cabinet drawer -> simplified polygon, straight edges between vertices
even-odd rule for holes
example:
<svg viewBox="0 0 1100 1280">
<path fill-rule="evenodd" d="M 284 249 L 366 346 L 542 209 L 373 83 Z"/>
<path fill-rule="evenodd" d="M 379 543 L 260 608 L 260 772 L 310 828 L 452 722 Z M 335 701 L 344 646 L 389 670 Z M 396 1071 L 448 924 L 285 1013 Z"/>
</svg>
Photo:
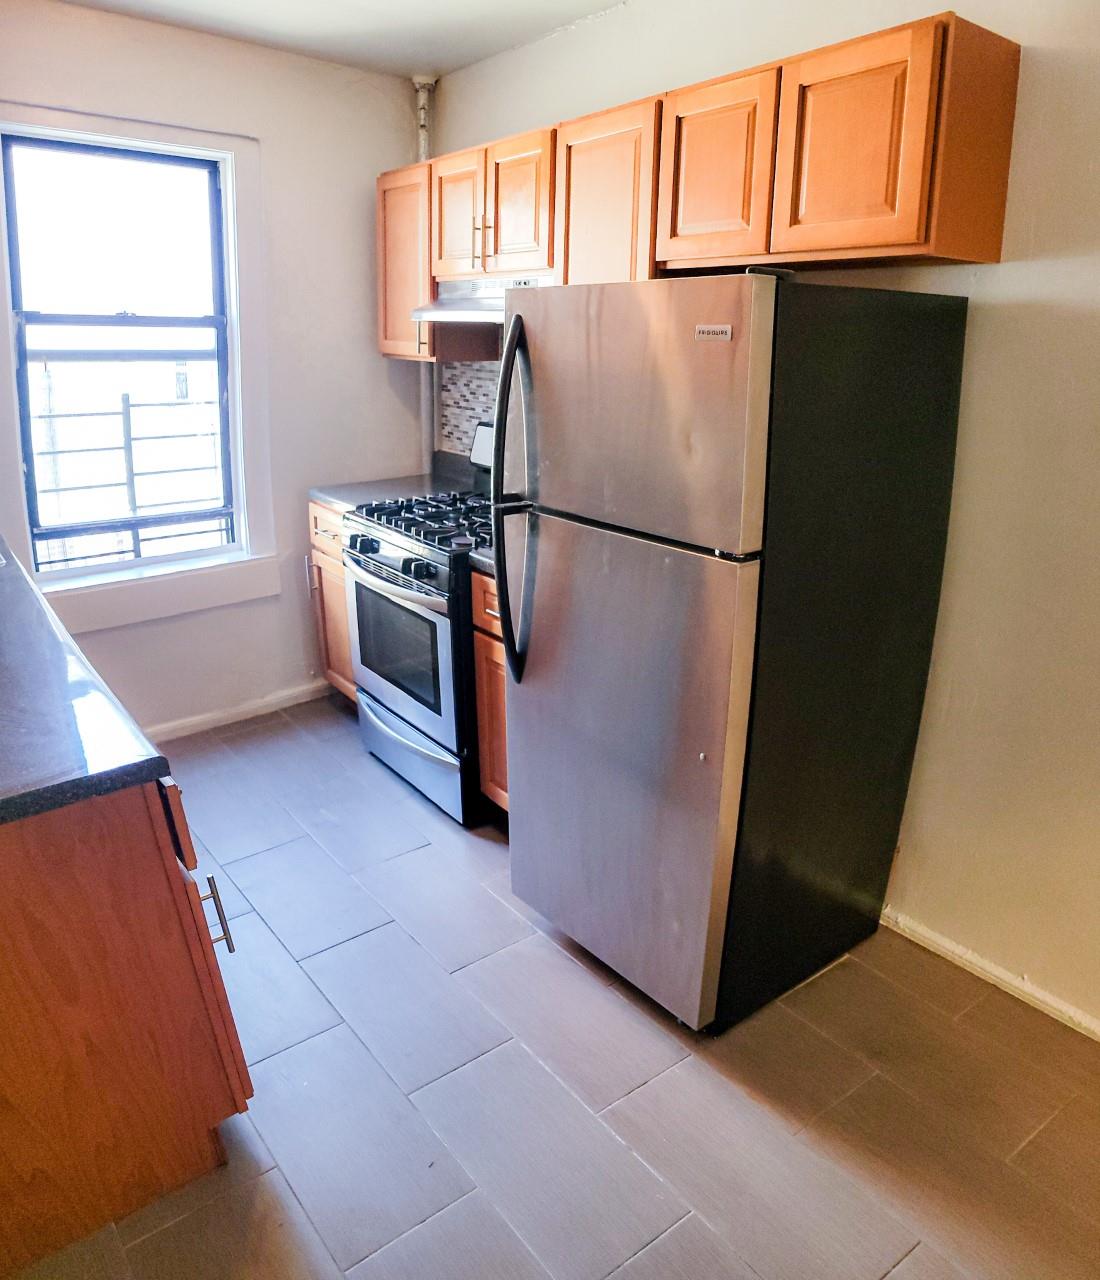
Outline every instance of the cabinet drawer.
<svg viewBox="0 0 1100 1280">
<path fill-rule="evenodd" d="M 342 513 L 316 502 L 310 502 L 309 507 L 310 541 L 314 549 L 336 560 L 340 560 L 341 554 Z"/>
<path fill-rule="evenodd" d="M 502 637 L 497 589 L 495 580 L 486 574 L 476 572 L 471 575 L 472 589 L 472 603 L 473 621 L 475 626 L 497 637 Z"/>
</svg>

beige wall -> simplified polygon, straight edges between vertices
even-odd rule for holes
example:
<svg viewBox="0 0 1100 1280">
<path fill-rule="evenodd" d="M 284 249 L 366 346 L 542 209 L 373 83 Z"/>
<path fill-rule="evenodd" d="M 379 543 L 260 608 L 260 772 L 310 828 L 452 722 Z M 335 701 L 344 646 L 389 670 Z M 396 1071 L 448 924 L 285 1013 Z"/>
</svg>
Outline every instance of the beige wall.
<svg viewBox="0 0 1100 1280">
<path fill-rule="evenodd" d="M 266 262 L 265 297 L 272 481 L 282 588 L 280 596 L 82 636 L 82 647 L 137 718 L 147 726 L 231 708 L 308 684 L 318 667 L 302 557 L 306 551 L 306 492 L 314 484 L 411 473 L 421 468 L 417 370 L 407 362 L 382 360 L 375 339 L 373 232 L 375 175 L 414 158 L 416 129 L 409 82 L 237 42 L 44 0 L 0 0 L 0 99 L 259 139 Z M 0 431 L 15 432 L 12 404 L 1 403 Z M 23 516 L 10 501 L 0 513 L 0 531 Z"/>
<path fill-rule="evenodd" d="M 970 295 L 971 303 L 953 515 L 931 681 L 889 902 L 893 910 L 954 948 L 1100 1020 L 1100 167 L 1100 7 L 1095 0 L 972 0 L 960 12 L 1024 45 L 1004 262 L 998 266 L 870 270 L 837 275 L 842 280 Z M 605 15 L 444 78 L 437 93 L 439 151 L 549 123 L 934 12 L 903 0 L 782 0 L 765 6 L 719 0 L 629 0 Z"/>
</svg>

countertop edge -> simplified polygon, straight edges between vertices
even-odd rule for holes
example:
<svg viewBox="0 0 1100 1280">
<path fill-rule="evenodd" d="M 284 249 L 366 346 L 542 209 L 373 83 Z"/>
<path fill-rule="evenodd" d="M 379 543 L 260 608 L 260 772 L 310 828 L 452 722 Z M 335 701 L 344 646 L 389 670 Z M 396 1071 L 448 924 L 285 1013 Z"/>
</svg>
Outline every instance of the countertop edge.
<svg viewBox="0 0 1100 1280">
<path fill-rule="evenodd" d="M 172 774 L 166 757 L 158 755 L 126 766 L 85 777 L 65 780 L 0 799 L 0 826 L 62 808 L 74 803 L 162 779 Z"/>
</svg>

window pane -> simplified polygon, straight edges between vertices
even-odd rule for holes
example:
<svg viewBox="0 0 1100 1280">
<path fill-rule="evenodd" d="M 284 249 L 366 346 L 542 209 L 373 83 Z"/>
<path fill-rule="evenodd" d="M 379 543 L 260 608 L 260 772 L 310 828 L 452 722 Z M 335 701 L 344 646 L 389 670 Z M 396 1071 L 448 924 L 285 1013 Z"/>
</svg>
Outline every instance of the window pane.
<svg viewBox="0 0 1100 1280">
<path fill-rule="evenodd" d="M 155 326 L 28 324 L 26 328 L 26 343 L 30 359 L 40 352 L 58 352 L 125 351 L 129 353 L 175 351 L 216 353 L 216 330 L 211 327 L 167 327 Z"/>
<path fill-rule="evenodd" d="M 224 499 L 217 360 L 155 360 L 132 362 L 36 359 L 28 362 L 29 407 L 40 524 L 46 526 L 218 507 Z"/>
<path fill-rule="evenodd" d="M 155 527 L 141 532 L 139 536 L 142 557 L 171 555 L 221 547 L 228 543 L 228 522 L 222 519 L 217 521 L 199 521 L 188 524 Z"/>
<path fill-rule="evenodd" d="M 214 315 L 209 176 L 207 167 L 159 161 L 115 151 L 55 149 L 16 142 L 12 148 L 23 309 L 67 314 Z"/>
<path fill-rule="evenodd" d="M 65 538 L 40 537 L 36 542 L 37 563 L 40 569 L 55 569 L 61 567 L 107 564 L 122 560 L 132 560 L 134 556 L 132 535 L 128 531 L 106 533 L 86 534 Z"/>
</svg>

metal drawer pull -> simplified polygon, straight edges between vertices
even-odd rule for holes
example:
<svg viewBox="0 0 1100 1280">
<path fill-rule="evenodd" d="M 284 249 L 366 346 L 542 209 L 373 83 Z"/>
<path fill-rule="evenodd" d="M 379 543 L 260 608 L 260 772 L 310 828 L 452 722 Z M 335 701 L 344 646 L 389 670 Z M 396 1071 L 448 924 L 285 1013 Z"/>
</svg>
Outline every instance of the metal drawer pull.
<svg viewBox="0 0 1100 1280">
<path fill-rule="evenodd" d="M 235 946 L 214 876 L 207 876 L 208 893 L 200 895 L 200 902 L 213 901 L 221 930 L 221 935 L 212 938 L 213 943 L 225 942 L 230 953 L 235 953 Z"/>
<path fill-rule="evenodd" d="M 317 527 L 316 532 L 323 537 L 335 541 L 339 541 L 340 537 L 339 533 L 334 532 Z"/>
<path fill-rule="evenodd" d="M 484 609 L 485 614 L 489 617 L 499 620 L 501 616 L 499 612 L 489 608 L 486 606 Z"/>
</svg>

